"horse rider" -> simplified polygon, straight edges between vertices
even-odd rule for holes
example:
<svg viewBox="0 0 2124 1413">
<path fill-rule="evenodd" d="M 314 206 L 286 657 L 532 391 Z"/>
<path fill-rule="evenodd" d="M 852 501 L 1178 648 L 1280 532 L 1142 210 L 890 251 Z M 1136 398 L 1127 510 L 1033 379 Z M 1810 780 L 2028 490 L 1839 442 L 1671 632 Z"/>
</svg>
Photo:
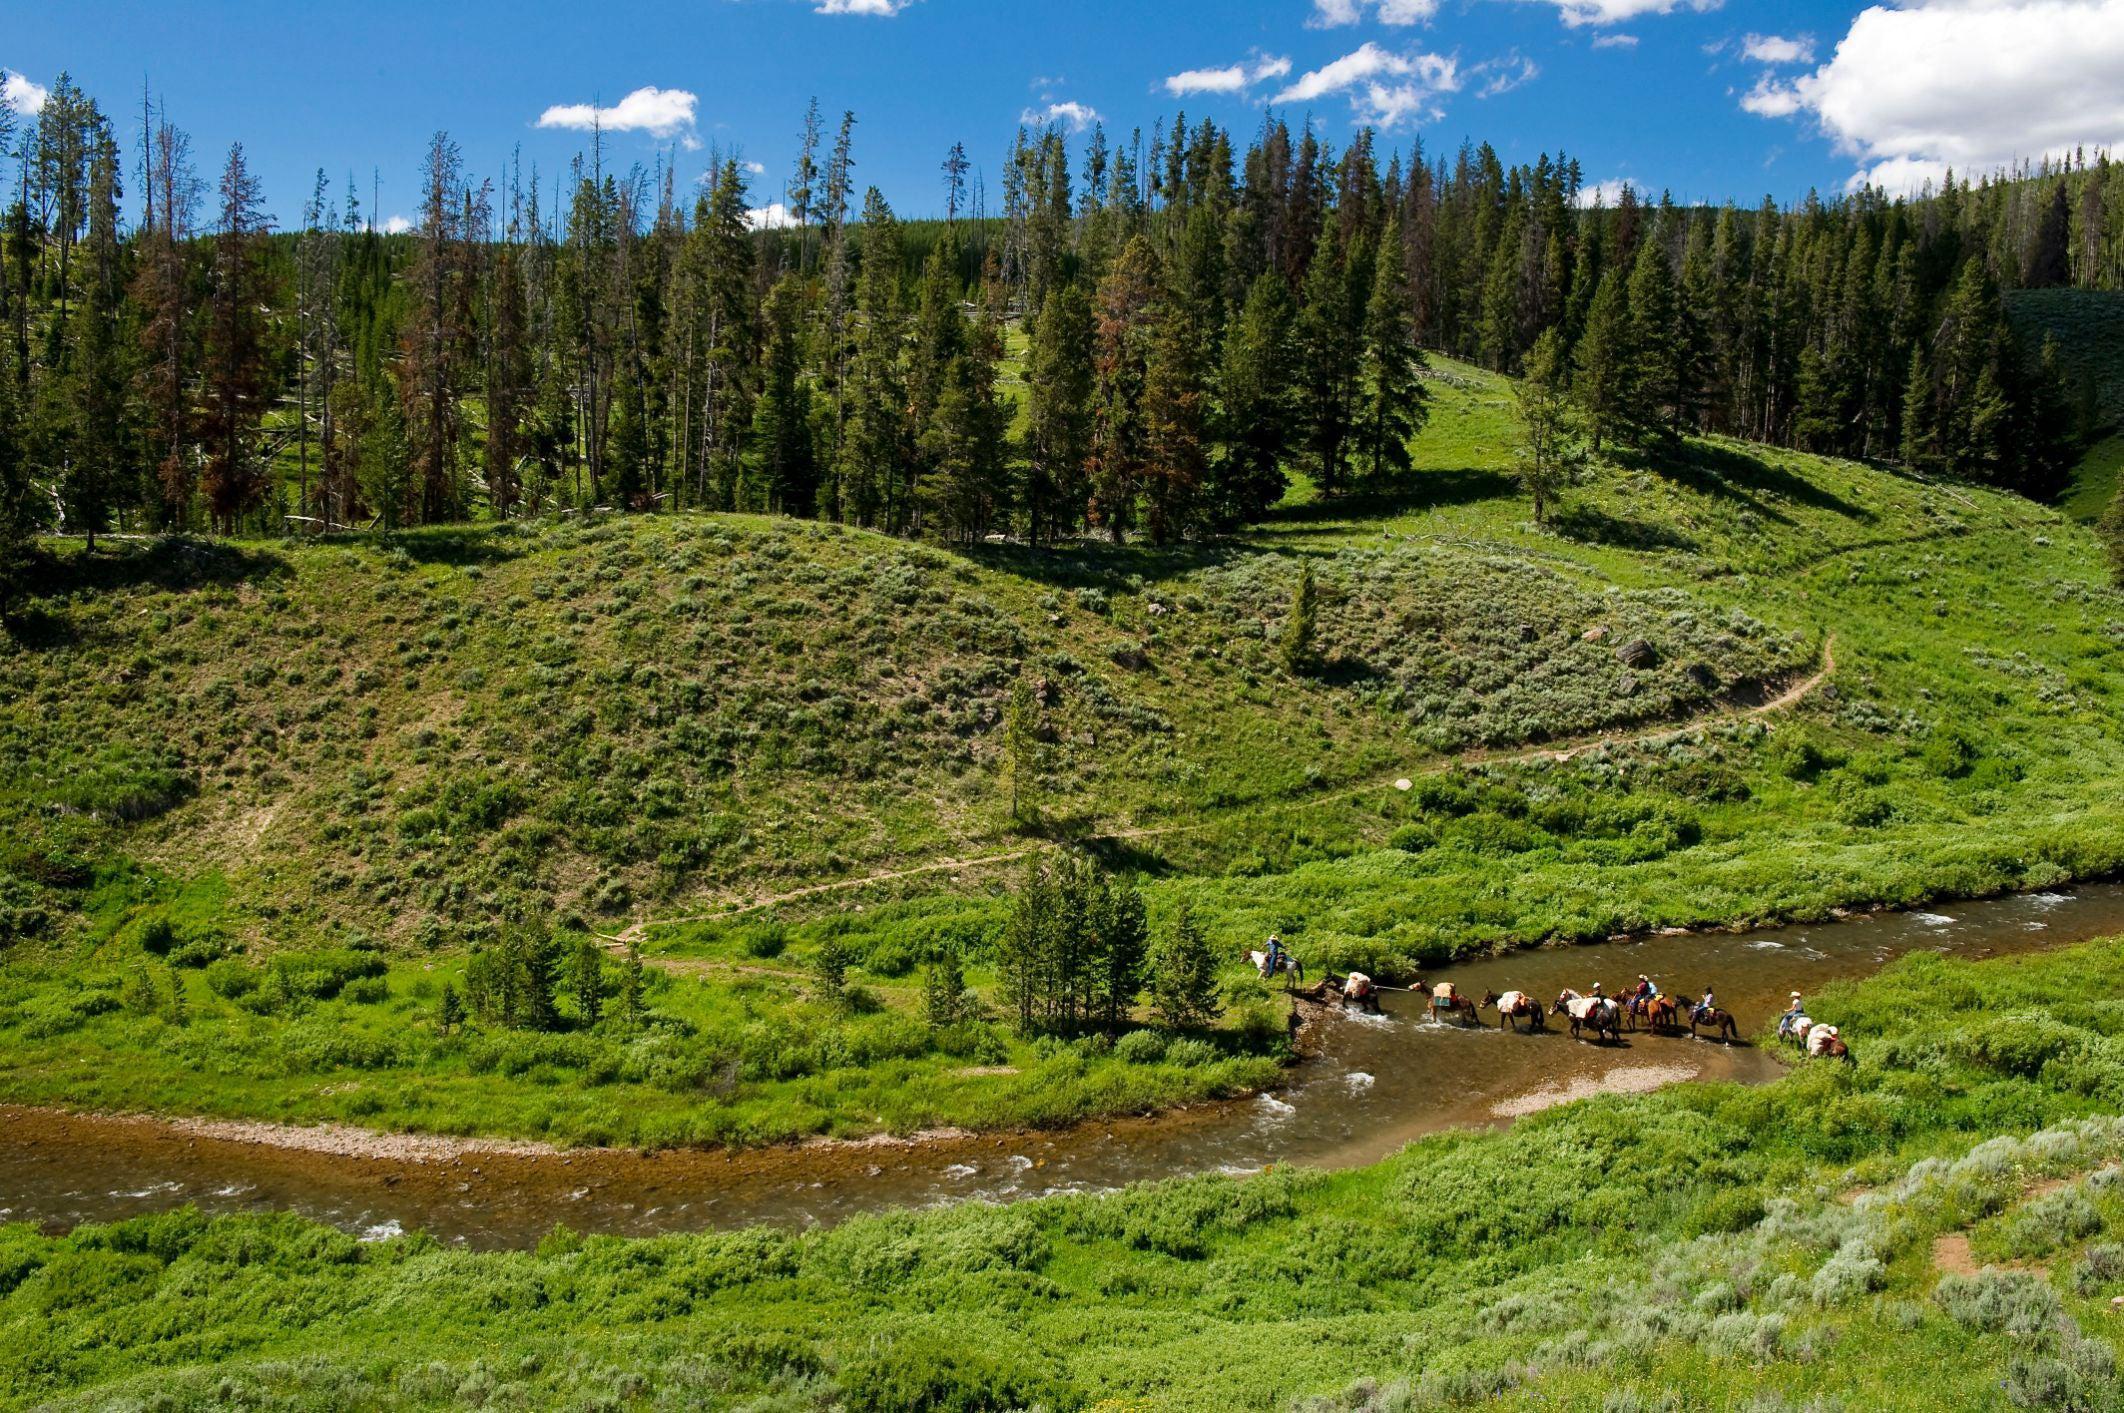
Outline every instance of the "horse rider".
<svg viewBox="0 0 2124 1413">
<path fill-rule="evenodd" d="M 1640 1006 L 1647 1005 L 1659 995 L 1658 990 L 1646 974 L 1640 974 L 1637 979 L 1637 984 L 1629 999 Z"/>
<path fill-rule="evenodd" d="M 1597 1001 L 1606 999 L 1604 994 L 1603 983 L 1597 980 L 1591 985 L 1590 998 Z"/>
<path fill-rule="evenodd" d="M 1277 935 L 1272 934 L 1267 940 L 1263 956 L 1262 973 L 1264 979 L 1273 979 L 1282 968 L 1287 955 Z"/>
<path fill-rule="evenodd" d="M 1696 1022 L 1704 1022 L 1715 1007 L 1715 999 L 1712 989 L 1707 987 L 1704 992 L 1702 1000 L 1693 1008 L 1692 1019 Z"/>
<path fill-rule="evenodd" d="M 1790 993 L 1790 1000 L 1788 1008 L 1779 1018 L 1778 1034 L 1781 1039 L 1789 1037 L 1792 1033 L 1796 1022 L 1804 1013 L 1801 993 L 1796 990 Z"/>
</svg>

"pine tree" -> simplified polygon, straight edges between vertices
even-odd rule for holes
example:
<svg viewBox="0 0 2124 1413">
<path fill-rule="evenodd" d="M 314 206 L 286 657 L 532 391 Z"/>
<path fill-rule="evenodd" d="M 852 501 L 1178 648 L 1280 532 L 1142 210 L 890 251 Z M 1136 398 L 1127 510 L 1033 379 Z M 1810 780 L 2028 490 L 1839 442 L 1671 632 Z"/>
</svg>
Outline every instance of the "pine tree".
<svg viewBox="0 0 2124 1413">
<path fill-rule="evenodd" d="M 1515 388 L 1520 436 L 1517 460 L 1518 479 L 1531 497 L 1535 524 L 1546 524 L 1551 506 L 1567 480 L 1566 445 L 1571 428 L 1561 337 L 1554 327 L 1543 330 L 1526 359 L 1524 377 Z"/>
<path fill-rule="evenodd" d="M 464 509 L 457 466 L 469 337 L 470 303 L 465 259 L 469 234 L 460 199 L 462 164 L 458 148 L 445 132 L 434 133 L 422 166 L 423 201 L 416 262 L 409 280 L 412 303 L 400 338 L 403 357 L 399 383 L 418 498 L 419 519 L 431 523 L 457 518 Z"/>
<path fill-rule="evenodd" d="M 1091 453 L 1087 463 L 1091 495 L 1087 516 L 1119 544 L 1133 526 L 1148 453 L 1143 404 L 1157 275 L 1156 259 L 1148 240 L 1138 235 L 1125 246 L 1099 290 L 1095 329 Z"/>
<path fill-rule="evenodd" d="M 1031 1034 L 1042 1013 L 1048 969 L 1049 940 L 1055 916 L 1056 894 L 1045 862 L 1036 857 L 1029 863 L 1023 881 L 1013 898 L 1011 910 L 997 943 L 997 970 L 1003 995 L 1015 1018 L 1015 1027 L 1020 1035 Z"/>
<path fill-rule="evenodd" d="M 531 414 L 534 385 L 530 345 L 530 312 L 527 306 L 517 244 L 512 237 L 496 250 L 491 280 L 493 295 L 486 384 L 486 434 L 483 455 L 483 474 L 489 505 L 505 518 L 523 499 L 523 479 L 520 468 L 529 450 L 524 427 Z"/>
<path fill-rule="evenodd" d="M 1153 542 L 1165 545 L 1181 537 L 1199 524 L 1201 500 L 1208 477 L 1207 422 L 1208 408 L 1206 353 L 1211 344 L 1209 328 L 1190 299 L 1169 295 L 1156 307 L 1144 374 L 1142 409 L 1144 456 L 1142 494 L 1144 523 Z"/>
<path fill-rule="evenodd" d="M 438 1002 L 437 1021 L 440 1033 L 447 1035 L 459 1030 L 464 1020 L 464 1004 L 455 986 L 446 983 L 442 989 Z"/>
<path fill-rule="evenodd" d="M 1933 416 L 1933 388 L 1931 374 L 1922 346 L 1912 346 L 1901 404 L 1901 433 L 1899 455 L 1903 464 L 1914 470 L 1931 470 L 1937 461 L 1937 442 Z"/>
<path fill-rule="evenodd" d="M 1219 384 L 1218 438 L 1221 449 L 1212 480 L 1211 506 L 1216 522 L 1226 527 L 1257 519 L 1282 498 L 1287 483 L 1283 469 L 1295 432 L 1295 310 L 1281 273 L 1269 271 L 1254 279 L 1234 328 L 1226 340 Z"/>
<path fill-rule="evenodd" d="M 782 513 L 809 514 L 817 499 L 818 475 L 811 423 L 813 413 L 810 386 L 803 378 L 802 327 L 807 310 L 804 286 L 793 276 L 784 276 L 771 290 L 764 304 L 760 324 L 763 357 L 759 393 L 754 412 L 753 440 L 757 448 L 768 508 Z"/>
<path fill-rule="evenodd" d="M 165 119 L 153 126 L 144 177 L 150 214 L 137 238 L 137 268 L 130 293 L 137 312 L 140 360 L 136 372 L 138 398 L 145 411 L 147 444 L 142 450 L 156 481 L 156 521 L 180 529 L 189 521 L 197 475 L 196 452 L 198 428 L 189 395 L 194 371 L 193 285 L 190 263 L 199 187 L 190 164 L 188 137 Z"/>
<path fill-rule="evenodd" d="M 360 438 L 356 477 L 362 499 L 375 513 L 382 528 L 388 532 L 405 524 L 414 481 L 405 425 L 397 400 L 385 389 L 377 391 L 366 415 L 365 429 Z"/>
<path fill-rule="evenodd" d="M 579 941 L 573 950 L 571 972 L 571 987 L 581 1024 L 586 1028 L 596 1026 L 603 1014 L 605 991 L 602 951 L 591 941 L 584 939 Z"/>
<path fill-rule="evenodd" d="M 1095 895 L 1091 927 L 1095 939 L 1091 969 L 1089 1018 L 1111 1035 L 1117 1033 L 1128 1018 L 1143 987 L 1149 959 L 1147 954 L 1148 932 L 1144 899 L 1134 882 L 1102 879 Z"/>
<path fill-rule="evenodd" d="M 120 322 L 124 315 L 119 222 L 119 159 L 115 143 L 106 130 L 98 136 L 88 188 L 87 295 L 79 323 L 71 393 L 77 423 L 61 492 L 69 527 L 82 531 L 92 552 L 97 532 L 108 527 L 118 500 L 124 468 L 130 457 L 129 412 L 125 396 L 126 372 L 121 362 Z"/>
<path fill-rule="evenodd" d="M 899 238 L 892 211 L 874 186 L 866 196 L 861 232 L 862 256 L 856 299 L 859 315 L 846 390 L 847 426 L 839 467 L 841 519 L 889 530 L 900 530 L 908 510 L 901 474 L 908 464 L 907 393 L 901 357 L 904 322 L 899 285 Z"/>
<path fill-rule="evenodd" d="M 814 957 L 813 966 L 821 998 L 836 1006 L 845 1005 L 848 999 L 848 973 L 856 959 L 846 943 L 839 938 L 830 936 L 821 942 Z"/>
<path fill-rule="evenodd" d="M 1366 472 L 1375 479 L 1408 471 L 1411 464 L 1410 442 L 1428 418 L 1428 397 L 1420 376 L 1424 360 L 1413 339 L 1413 315 L 1400 222 L 1391 224 L 1377 254 L 1376 269 L 1365 321 L 1365 343 L 1362 383 L 1364 390 L 1358 430 Z"/>
<path fill-rule="evenodd" d="M 1156 948 L 1150 967 L 1150 989 L 1155 1013 L 1168 1027 L 1190 1029 L 1212 1024 L 1222 1012 L 1216 954 L 1184 901 Z"/>
<path fill-rule="evenodd" d="M 1302 566 L 1279 642 L 1280 656 L 1287 671 L 1298 674 L 1308 670 L 1313 664 L 1317 609 L 1317 592 L 1311 564 L 1307 563 Z"/>
<path fill-rule="evenodd" d="M 1641 244 L 1628 284 L 1628 307 L 1631 324 L 1630 343 L 1635 365 L 1627 385 L 1630 395 L 1623 407 L 1624 421 L 1639 435 L 1656 432 L 1671 437 L 1679 432 L 1685 407 L 1684 378 L 1689 346 L 1681 331 L 1673 269 L 1659 233 Z"/>
<path fill-rule="evenodd" d="M 1630 410 L 1637 404 L 1636 384 L 1637 366 L 1627 294 L 1621 274 L 1611 269 L 1600 277 L 1588 311 L 1586 328 L 1577 346 L 1573 393 L 1585 413 L 1594 451 L 1597 455 L 1605 442 L 1617 439 L 1627 429 Z"/>
<path fill-rule="evenodd" d="M 1091 454 L 1094 377 L 1092 311 L 1081 287 L 1072 282 L 1060 285 L 1049 294 L 1032 329 L 1026 369 L 1027 425 L 1024 442 L 1025 476 L 1023 497 L 1028 540 L 1035 545 L 1049 543 L 1082 522 L 1086 507 L 1085 469 Z"/>
<path fill-rule="evenodd" d="M 1321 237 L 1306 278 L 1304 303 L 1297 324 L 1302 445 L 1307 466 L 1322 492 L 1332 494 L 1342 488 L 1354 418 L 1360 350 L 1349 336 L 1352 322 L 1349 267 L 1336 225 L 1330 223 Z"/>
<path fill-rule="evenodd" d="M 208 326 L 201 374 L 205 406 L 202 423 L 205 462 L 200 482 L 216 525 L 227 534 L 263 502 L 267 486 L 266 469 L 257 440 L 269 399 L 264 308 L 268 302 L 263 244 L 266 227 L 259 184 L 249 170 L 241 144 L 232 145 L 220 185 L 220 212 L 214 238 Z"/>
<path fill-rule="evenodd" d="M 966 983 L 963 958 L 957 945 L 943 945 L 931 961 L 926 972 L 924 990 L 924 1011 L 927 1022 L 932 1028 L 945 1029 L 971 1017 L 976 1005 Z"/>
</svg>

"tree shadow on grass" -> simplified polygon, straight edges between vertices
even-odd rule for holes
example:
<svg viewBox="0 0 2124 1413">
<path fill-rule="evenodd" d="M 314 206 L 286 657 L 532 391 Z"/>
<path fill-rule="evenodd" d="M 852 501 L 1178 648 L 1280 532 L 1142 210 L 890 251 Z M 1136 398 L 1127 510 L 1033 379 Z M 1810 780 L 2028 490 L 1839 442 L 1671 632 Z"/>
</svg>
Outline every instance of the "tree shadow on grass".
<svg viewBox="0 0 2124 1413">
<path fill-rule="evenodd" d="M 1695 539 L 1673 526 L 1614 515 L 1594 505 L 1574 502 L 1559 509 L 1551 520 L 1551 526 L 1559 535 L 1573 542 L 1636 550 L 1655 551 L 1696 552 L 1701 547 Z"/>
<path fill-rule="evenodd" d="M 79 592 L 107 593 L 142 587 L 159 588 L 175 592 L 209 587 L 267 583 L 283 579 L 292 571 L 285 558 L 277 552 L 220 540 L 173 536 L 147 540 L 104 541 L 92 556 L 85 551 L 46 556 L 30 575 L 28 598 L 56 598 Z"/>
<path fill-rule="evenodd" d="M 1764 495 L 1830 512 L 1867 524 L 1877 519 L 1875 513 L 1749 450 L 1708 441 L 1691 440 L 1639 449 L 1619 449 L 1613 456 L 1616 464 L 1629 470 L 1653 473 L 1669 481 L 1738 502 L 1764 518 L 1788 526 L 1795 523 L 1790 516 L 1764 499 Z"/>
<path fill-rule="evenodd" d="M 516 534 L 499 531 L 491 526 L 447 526 L 398 533 L 375 543 L 397 548 L 417 563 L 458 567 L 498 565 L 518 558 L 536 546 Z"/>
<path fill-rule="evenodd" d="M 1465 468 L 1450 470 L 1429 470 L 1358 481 L 1349 491 L 1296 504 L 1276 506 L 1254 529 L 1271 530 L 1347 522 L 1381 520 L 1447 507 L 1506 497 L 1517 493 L 1514 478 L 1500 471 Z"/>
<path fill-rule="evenodd" d="M 1139 584 L 1147 586 L 1180 579 L 1204 569 L 1215 568 L 1258 552 L 1229 539 L 1158 546 L 1146 543 L 1115 544 L 1084 538 L 1047 548 L 1018 544 L 986 544 L 954 547 L 951 552 L 985 568 L 1058 589 L 1094 588 L 1111 593 L 1132 593 Z"/>
</svg>

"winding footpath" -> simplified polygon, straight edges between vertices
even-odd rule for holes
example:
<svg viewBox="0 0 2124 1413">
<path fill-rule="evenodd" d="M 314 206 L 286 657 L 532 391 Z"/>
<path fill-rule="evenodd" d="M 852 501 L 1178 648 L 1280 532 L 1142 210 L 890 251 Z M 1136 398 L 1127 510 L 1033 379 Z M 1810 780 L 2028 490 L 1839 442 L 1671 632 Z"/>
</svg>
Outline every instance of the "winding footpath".
<svg viewBox="0 0 2124 1413">
<path fill-rule="evenodd" d="M 1567 762 L 1588 751 L 1626 746 L 1660 746 L 1719 723 L 1755 719 L 1794 709 L 1822 688 L 1834 674 L 1836 637 L 1833 631 L 1825 636 L 1818 670 L 1768 700 L 1743 707 L 1723 705 L 1652 732 L 1612 731 L 1532 748 L 1467 752 L 1433 761 L 1411 772 L 1411 776 L 1433 776 L 1461 767 L 1526 763 L 1537 761 Z M 924 864 L 821 883 L 684 915 L 637 920 L 617 934 L 600 937 L 615 952 L 642 943 L 653 928 L 735 918 L 803 900 L 913 878 L 962 872 L 1021 861 L 1058 845 L 1042 842 L 994 853 L 937 860 Z M 1232 805 L 1227 810 L 1275 813 L 1312 805 L 1323 794 L 1352 789 L 1400 789 L 1409 775 L 1353 787 L 1345 784 L 1297 798 Z M 1101 832 L 1080 838 L 1081 843 L 1121 842 L 1190 833 L 1209 826 L 1201 822 Z M 663 965 L 666 959 L 643 958 L 652 965 Z"/>
</svg>

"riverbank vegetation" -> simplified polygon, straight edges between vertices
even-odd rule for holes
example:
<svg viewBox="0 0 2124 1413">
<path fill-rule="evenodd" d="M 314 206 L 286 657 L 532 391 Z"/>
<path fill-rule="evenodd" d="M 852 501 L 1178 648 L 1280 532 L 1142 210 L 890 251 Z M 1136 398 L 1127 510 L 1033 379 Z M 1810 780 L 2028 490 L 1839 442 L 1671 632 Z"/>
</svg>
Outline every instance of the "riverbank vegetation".
<svg viewBox="0 0 2124 1413">
<path fill-rule="evenodd" d="M 637 1241 L 553 1233 L 536 1252 L 469 1254 L 412 1234 L 369 1243 L 289 1217 L 167 1214 L 47 1238 L 24 1226 L 0 1228 L 0 1384 L 12 1400 L 82 1408 L 151 1400 L 171 1410 L 290 1399 L 402 1408 L 516 1402 L 797 1409 L 1030 1407 L 1420 1409 L 1495 1400 L 1498 1407 L 2109 1408 L 2120 1395 L 2109 1300 L 2124 1292 L 2123 1020 L 2104 999 L 2124 988 L 2124 940 L 1972 964 L 1919 954 L 1812 999 L 1853 1045 L 1857 1065 L 1809 1064 L 1765 1087 L 1697 1085 L 1565 1105 L 1498 1131 L 1431 1138 L 1370 1169 L 1171 1181 L 1116 1193 L 855 1219 L 832 1231 L 761 1230 Z"/>
</svg>

